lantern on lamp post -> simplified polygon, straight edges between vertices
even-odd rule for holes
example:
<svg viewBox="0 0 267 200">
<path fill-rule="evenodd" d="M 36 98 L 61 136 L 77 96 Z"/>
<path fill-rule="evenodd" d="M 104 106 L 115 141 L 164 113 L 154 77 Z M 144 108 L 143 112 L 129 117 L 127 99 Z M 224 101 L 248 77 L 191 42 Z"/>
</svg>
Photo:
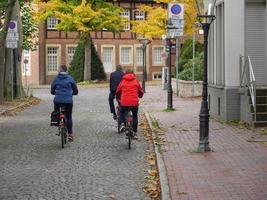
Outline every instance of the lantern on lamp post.
<svg viewBox="0 0 267 200">
<path fill-rule="evenodd" d="M 198 151 L 201 152 L 206 152 L 211 150 L 209 146 L 209 118 L 208 97 L 208 45 L 208 35 L 210 26 L 215 19 L 215 15 L 211 14 L 216 2 L 216 0 L 211 1 L 211 0 L 205 2 L 209 2 L 207 11 L 204 7 L 203 0 L 195 0 L 196 2 L 197 7 L 198 11 L 197 19 L 198 19 L 201 25 L 204 32 L 204 47 L 203 78 L 203 83 L 202 100 L 200 112 L 199 117 L 199 128 L 199 142 Z M 202 13 L 200 12 L 203 11 Z"/>
</svg>

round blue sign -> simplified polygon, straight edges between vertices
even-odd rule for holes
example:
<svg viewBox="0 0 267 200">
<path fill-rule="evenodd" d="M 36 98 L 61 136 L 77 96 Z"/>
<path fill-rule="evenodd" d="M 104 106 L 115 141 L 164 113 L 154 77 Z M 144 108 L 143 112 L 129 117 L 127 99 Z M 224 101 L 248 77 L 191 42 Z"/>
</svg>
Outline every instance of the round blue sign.
<svg viewBox="0 0 267 200">
<path fill-rule="evenodd" d="M 174 4 L 176 5 L 172 5 L 171 10 L 172 14 L 177 15 L 179 15 L 182 11 L 182 9 L 180 5 L 178 4 Z"/>
<path fill-rule="evenodd" d="M 9 28 L 12 29 L 14 29 L 16 27 L 16 23 L 15 23 L 11 21 L 9 24 Z"/>
</svg>

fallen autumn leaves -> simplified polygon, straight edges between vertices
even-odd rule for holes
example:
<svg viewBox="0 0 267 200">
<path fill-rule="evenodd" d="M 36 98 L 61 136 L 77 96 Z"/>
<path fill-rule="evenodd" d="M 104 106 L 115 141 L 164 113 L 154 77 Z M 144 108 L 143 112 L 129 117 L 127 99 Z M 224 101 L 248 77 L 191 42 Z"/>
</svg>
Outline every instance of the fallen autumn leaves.
<svg viewBox="0 0 267 200">
<path fill-rule="evenodd" d="M 157 165 L 156 156 L 154 152 L 153 145 L 153 138 L 152 133 L 147 121 L 143 115 L 141 119 L 141 123 L 140 125 L 143 130 L 146 141 L 152 145 L 149 145 L 148 154 L 146 157 L 147 160 L 150 166 L 150 168 L 151 169 L 147 170 L 147 176 L 145 177 L 146 181 L 146 182 L 143 188 L 143 191 L 148 194 L 149 197 L 155 200 L 159 200 L 161 195 L 160 182 L 158 169 Z"/>
</svg>

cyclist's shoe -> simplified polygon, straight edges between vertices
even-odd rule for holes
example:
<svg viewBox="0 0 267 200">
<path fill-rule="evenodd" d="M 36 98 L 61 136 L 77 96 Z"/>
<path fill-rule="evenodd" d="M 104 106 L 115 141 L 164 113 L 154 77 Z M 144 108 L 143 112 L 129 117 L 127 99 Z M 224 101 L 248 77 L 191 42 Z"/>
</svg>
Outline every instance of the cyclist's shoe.
<svg viewBox="0 0 267 200">
<path fill-rule="evenodd" d="M 113 114 L 113 119 L 116 120 L 117 120 L 117 115 L 115 114 Z"/>
<path fill-rule="evenodd" d="M 120 129 L 120 133 L 125 132 L 125 128 L 124 124 L 121 124 Z"/>
<path fill-rule="evenodd" d="M 133 135 L 133 139 L 138 140 L 137 132 L 134 132 Z"/>
<path fill-rule="evenodd" d="M 68 140 L 69 142 L 73 142 L 74 140 L 73 135 L 71 134 L 68 135 Z"/>
</svg>

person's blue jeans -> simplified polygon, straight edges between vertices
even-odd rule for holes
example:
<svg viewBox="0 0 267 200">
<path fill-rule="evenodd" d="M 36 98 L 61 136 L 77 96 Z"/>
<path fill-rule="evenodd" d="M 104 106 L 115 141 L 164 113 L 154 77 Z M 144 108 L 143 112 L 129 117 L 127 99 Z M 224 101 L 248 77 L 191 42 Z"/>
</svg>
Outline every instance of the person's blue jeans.
<svg viewBox="0 0 267 200">
<path fill-rule="evenodd" d="M 71 134 L 73 133 L 72 126 L 73 126 L 72 123 L 72 115 L 73 103 L 60 103 L 54 102 L 54 109 L 55 111 L 59 111 L 60 106 L 64 106 L 66 110 L 66 114 L 67 124 L 68 133 Z"/>
<path fill-rule="evenodd" d="M 116 94 L 115 92 L 110 92 L 109 96 L 109 100 L 110 112 L 115 115 L 116 114 L 115 110 L 114 101 Z"/>
<path fill-rule="evenodd" d="M 133 118 L 133 131 L 136 132 L 137 132 L 138 126 L 138 106 L 120 106 L 120 114 L 119 123 L 122 124 L 122 123 L 124 124 L 126 120 L 126 115 L 128 110 L 132 112 Z"/>
</svg>

